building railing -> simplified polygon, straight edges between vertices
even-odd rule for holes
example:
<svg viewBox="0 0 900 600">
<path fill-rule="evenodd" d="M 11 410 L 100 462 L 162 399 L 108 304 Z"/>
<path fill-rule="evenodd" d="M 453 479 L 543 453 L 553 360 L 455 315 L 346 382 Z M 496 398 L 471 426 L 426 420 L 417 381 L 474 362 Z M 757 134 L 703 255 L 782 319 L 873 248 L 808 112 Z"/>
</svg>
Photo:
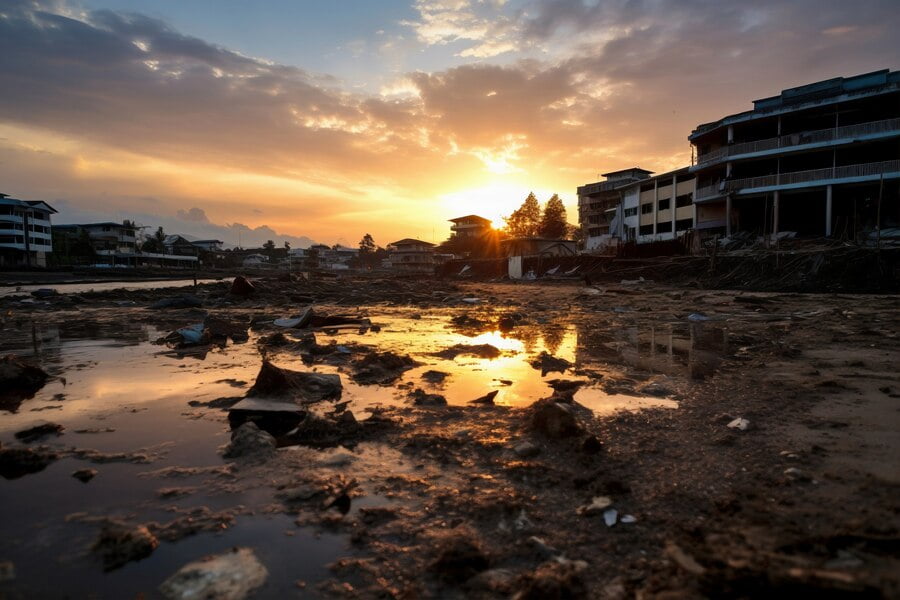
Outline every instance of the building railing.
<svg viewBox="0 0 900 600">
<path fill-rule="evenodd" d="M 741 155 L 778 149 L 796 147 L 811 144 L 852 138 L 860 136 L 875 135 L 883 133 L 900 132 L 900 118 L 890 119 L 826 129 L 795 133 L 766 139 L 729 145 L 698 156 L 698 165 L 702 165 Z"/>
<path fill-rule="evenodd" d="M 700 199 L 712 197 L 719 195 L 724 191 L 721 187 L 719 182 L 712 185 L 701 187 L 696 188 L 695 193 L 695 198 L 699 200 Z"/>
<path fill-rule="evenodd" d="M 887 161 L 793 172 L 739 179 L 725 181 L 725 190 L 730 191 L 795 184 L 834 179 L 844 179 L 876 176 L 886 173 L 900 172 L 900 160 Z M 719 185 L 714 186 L 718 194 Z M 709 188 L 700 188 L 704 190 Z"/>
</svg>

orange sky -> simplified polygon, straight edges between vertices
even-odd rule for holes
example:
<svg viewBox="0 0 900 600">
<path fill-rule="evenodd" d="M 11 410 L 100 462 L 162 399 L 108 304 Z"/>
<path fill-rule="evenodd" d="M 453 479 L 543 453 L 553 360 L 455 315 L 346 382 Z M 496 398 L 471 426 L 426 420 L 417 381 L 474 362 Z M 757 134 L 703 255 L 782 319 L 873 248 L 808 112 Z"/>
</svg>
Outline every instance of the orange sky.
<svg viewBox="0 0 900 600">
<path fill-rule="evenodd" d="M 516 2 L 465 0 L 408 3 L 409 17 L 374 26 L 364 57 L 354 40 L 341 40 L 328 60 L 291 63 L 247 55 L 254 38 L 235 40 L 240 52 L 221 39 L 205 40 L 166 21 L 166 16 L 104 11 L 61 0 L 9 0 L 0 11 L 0 191 L 22 199 L 45 199 L 60 210 L 59 222 L 129 218 L 170 231 L 247 245 L 262 239 L 356 244 L 367 231 L 382 245 L 405 236 L 440 241 L 448 235 L 449 218 L 475 212 L 496 221 L 516 208 L 531 189 L 542 201 L 559 192 L 576 223 L 575 187 L 597 179 L 597 173 L 637 165 L 659 172 L 689 164 L 690 150 L 686 137 L 695 125 L 750 108 L 751 100 L 819 79 L 898 67 L 900 18 L 895 2 L 872 0 L 864 11 L 844 2 L 816 1 L 742 3 L 662 0 L 640 3 L 533 0 Z M 372 62 L 368 75 L 353 72 L 354 60 Z"/>
</svg>

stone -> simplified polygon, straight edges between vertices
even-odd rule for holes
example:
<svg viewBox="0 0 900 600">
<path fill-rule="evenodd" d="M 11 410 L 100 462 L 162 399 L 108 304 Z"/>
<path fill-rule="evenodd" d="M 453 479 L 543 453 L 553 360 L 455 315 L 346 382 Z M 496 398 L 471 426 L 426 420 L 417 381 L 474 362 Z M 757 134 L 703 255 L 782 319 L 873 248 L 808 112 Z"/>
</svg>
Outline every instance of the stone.
<svg viewBox="0 0 900 600">
<path fill-rule="evenodd" d="M 103 527 L 98 537 L 92 546 L 91 550 L 102 559 L 105 570 L 110 571 L 121 567 L 131 561 L 137 561 L 149 556 L 159 544 L 157 539 L 146 526 L 130 526 L 118 521 L 109 521 Z"/>
<path fill-rule="evenodd" d="M 159 589 L 164 597 L 170 600 L 214 599 L 219 600 L 243 600 L 254 590 L 264 584 L 268 576 L 268 571 L 249 548 L 234 548 L 230 552 L 206 557 L 186 565 L 166 580 Z"/>
<path fill-rule="evenodd" d="M 253 294 L 256 290 L 255 286 L 246 278 L 240 275 L 235 277 L 230 288 L 230 293 L 234 295 L 243 296 L 247 296 Z"/>
<path fill-rule="evenodd" d="M 52 435 L 57 436 L 61 435 L 65 428 L 62 425 L 48 422 L 45 422 L 14 433 L 16 438 L 26 443 L 30 443 L 38 440 L 44 437 Z"/>
<path fill-rule="evenodd" d="M 0 448 L 0 476 L 9 479 L 15 479 L 25 475 L 41 471 L 58 458 L 57 454 L 51 451 L 41 449 L 21 448 Z"/>
<path fill-rule="evenodd" d="M 471 404 L 490 405 L 494 405 L 494 399 L 498 394 L 500 390 L 494 390 L 482 396 L 472 400 L 468 402 Z"/>
<path fill-rule="evenodd" d="M 445 397 L 439 394 L 433 394 L 427 393 L 419 387 L 409 394 L 409 396 L 417 406 L 428 406 L 433 407 L 442 406 L 446 406 L 447 402 Z"/>
<path fill-rule="evenodd" d="M 571 367 L 571 363 L 567 360 L 555 357 L 543 351 L 537 358 L 531 361 L 531 366 L 537 369 L 540 369 L 543 377 L 550 372 L 557 372 L 564 373 L 567 369 Z"/>
<path fill-rule="evenodd" d="M 513 446 L 513 451 L 519 458 L 531 458 L 540 454 L 541 448 L 532 442 L 528 441 L 521 441 Z"/>
<path fill-rule="evenodd" d="M 271 456 L 276 450 L 276 439 L 270 434 L 261 430 L 255 423 L 248 421 L 232 432 L 231 442 L 225 448 L 222 455 L 226 458 L 241 458 L 248 457 L 259 458 Z"/>
<path fill-rule="evenodd" d="M 532 416 L 532 427 L 541 434 L 551 438 L 565 438 L 580 434 L 581 428 L 577 421 L 571 405 L 565 403 L 557 402 L 551 398 L 536 402 L 536 406 Z"/>
<path fill-rule="evenodd" d="M 96 469 L 88 468 L 86 469 L 80 469 L 73 472 L 71 475 L 83 483 L 87 483 L 99 473 Z"/>
</svg>

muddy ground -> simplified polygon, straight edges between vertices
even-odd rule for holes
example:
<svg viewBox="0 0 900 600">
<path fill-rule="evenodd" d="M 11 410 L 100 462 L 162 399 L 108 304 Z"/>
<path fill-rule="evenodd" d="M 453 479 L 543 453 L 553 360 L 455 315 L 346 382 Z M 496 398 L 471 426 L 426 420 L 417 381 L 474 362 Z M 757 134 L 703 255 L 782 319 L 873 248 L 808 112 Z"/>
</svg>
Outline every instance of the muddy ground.
<svg viewBox="0 0 900 600">
<path fill-rule="evenodd" d="M 313 351 L 300 331 L 290 331 L 286 341 L 265 337 L 283 332 L 266 322 L 312 305 L 318 314 L 348 314 L 377 323 L 386 314 L 412 320 L 443 319 L 458 332 L 490 332 L 524 342 L 523 360 L 554 368 L 542 380 L 562 379 L 526 401 L 470 403 L 482 393 L 451 398 L 438 375 L 420 384 L 388 376 L 357 382 L 396 400 L 367 407 L 348 420 L 334 398 L 307 407 L 323 421 L 293 429 L 249 416 L 276 436 L 279 449 L 268 451 L 264 442 L 208 468 L 196 485 L 179 488 L 176 471 L 145 471 L 169 487 L 169 497 L 202 493 L 215 498 L 215 508 L 161 524 L 132 509 L 99 514 L 89 506 L 71 520 L 90 523 L 113 518 L 176 546 L 186 533 L 213 535 L 252 515 L 287 515 L 299 527 L 347 541 L 318 580 L 290 579 L 288 587 L 296 597 L 587 598 L 756 597 L 766 595 L 900 597 L 900 341 L 900 305 L 896 296 L 735 292 L 666 287 L 647 282 L 586 287 L 583 282 L 511 283 L 387 280 L 300 282 L 258 281 L 255 294 L 231 295 L 225 282 L 182 291 L 193 298 L 172 308 L 147 308 L 162 299 L 178 296 L 172 290 L 92 293 L 32 300 L 3 299 L 3 335 L 21 334 L 40 324 L 84 322 L 86 328 L 141 322 L 165 332 L 211 315 L 251 335 L 252 356 L 300 371 L 333 367 L 345 381 L 361 378 L 361 361 L 380 351 L 377 333 L 359 337 L 359 346 L 325 347 L 336 328 L 320 325 Z M 598 414 L 580 406 L 577 386 L 592 386 L 611 396 L 675 401 L 678 405 Z M 182 400 L 197 411 L 184 418 L 206 419 L 226 433 L 249 415 L 228 421 L 228 405 L 248 393 L 250 382 L 221 403 L 199 402 L 187 391 Z M 578 334 L 568 365 L 551 363 L 554 336 L 571 329 Z M 3 435 L 3 449 L 28 447 L 47 452 L 68 453 L 53 437 L 29 442 Z M 0 582 L 0 594 L 28 598 L 29 581 Z M 284 597 L 285 583 L 270 578 L 253 597 Z M 153 597 L 161 581 L 138 581 L 132 591 Z M 35 399 L 5 402 L 8 414 L 22 414 Z M 475 364 L 457 361 L 443 369 L 451 378 Z M 217 353 L 216 344 L 174 351 Z M 317 560 L 314 545 L 297 563 Z M 413 362 L 431 360 L 409 346 Z M 7 494 L 24 478 L 3 482 Z M 0 561 L 17 561 L 7 548 Z"/>
</svg>

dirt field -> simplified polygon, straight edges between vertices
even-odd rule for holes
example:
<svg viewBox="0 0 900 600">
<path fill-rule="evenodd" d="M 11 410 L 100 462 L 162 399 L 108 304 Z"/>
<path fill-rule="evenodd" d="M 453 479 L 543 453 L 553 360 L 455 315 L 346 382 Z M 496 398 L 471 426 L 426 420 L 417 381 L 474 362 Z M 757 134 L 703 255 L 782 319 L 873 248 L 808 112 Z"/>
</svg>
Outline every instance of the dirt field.
<svg viewBox="0 0 900 600">
<path fill-rule="evenodd" d="M 298 597 L 653 598 L 793 596 L 829 597 L 900 597 L 900 305 L 896 296 L 762 293 L 675 288 L 643 283 L 585 286 L 582 282 L 522 283 L 369 281 L 365 282 L 294 283 L 270 281 L 247 299 L 229 296 L 225 283 L 198 288 L 202 308 L 146 309 L 149 303 L 174 294 L 173 290 L 97 293 L 33 304 L 4 299 L 3 332 L 10 336 L 40 324 L 142 322 L 166 331 L 210 314 L 244 328 L 256 319 L 247 353 L 234 360 L 257 371 L 259 351 L 274 363 L 298 371 L 332 372 L 393 400 L 364 406 L 351 397 L 352 424 L 329 399 L 306 409 L 322 421 L 272 429 L 280 449 L 221 460 L 229 476 L 199 478 L 204 502 L 215 504 L 220 526 L 256 514 L 285 514 L 301 527 L 348 542 L 318 580 L 269 581 L 254 597 L 283 597 L 286 588 Z M 311 349 L 298 333 L 276 343 L 277 328 L 262 322 L 308 304 L 323 314 L 349 313 L 387 324 L 352 343 L 324 326 Z M 502 358 L 437 359 L 429 342 L 436 328 L 473 339 L 492 334 Z M 381 351 L 403 356 L 446 374 L 448 383 L 419 381 L 420 370 L 392 377 Z M 607 412 L 581 406 L 589 391 L 604 398 L 647 399 L 649 408 Z M 533 365 L 540 388 L 520 387 L 497 366 L 506 358 Z M 496 382 L 497 402 L 470 403 L 482 393 L 452 385 L 469 375 Z M 196 417 L 229 431 L 227 407 L 195 402 Z M 117 517 L 135 526 L 147 522 L 138 510 L 98 513 L 86 508 L 95 517 Z M 362 381 L 362 364 L 368 360 L 389 374 L 377 382 Z M 140 579 L 134 590 L 153 594 L 158 581 Z M 10 597 L 27 592 L 28 581 L 10 584 Z M 384 344 L 402 323 L 408 339 Z M 318 561 L 314 542 L 300 560 Z M 4 483 L 9 492 L 28 477 Z M 267 430 L 266 418 L 248 415 Z M 568 365 L 551 362 L 566 353 Z"/>
</svg>

